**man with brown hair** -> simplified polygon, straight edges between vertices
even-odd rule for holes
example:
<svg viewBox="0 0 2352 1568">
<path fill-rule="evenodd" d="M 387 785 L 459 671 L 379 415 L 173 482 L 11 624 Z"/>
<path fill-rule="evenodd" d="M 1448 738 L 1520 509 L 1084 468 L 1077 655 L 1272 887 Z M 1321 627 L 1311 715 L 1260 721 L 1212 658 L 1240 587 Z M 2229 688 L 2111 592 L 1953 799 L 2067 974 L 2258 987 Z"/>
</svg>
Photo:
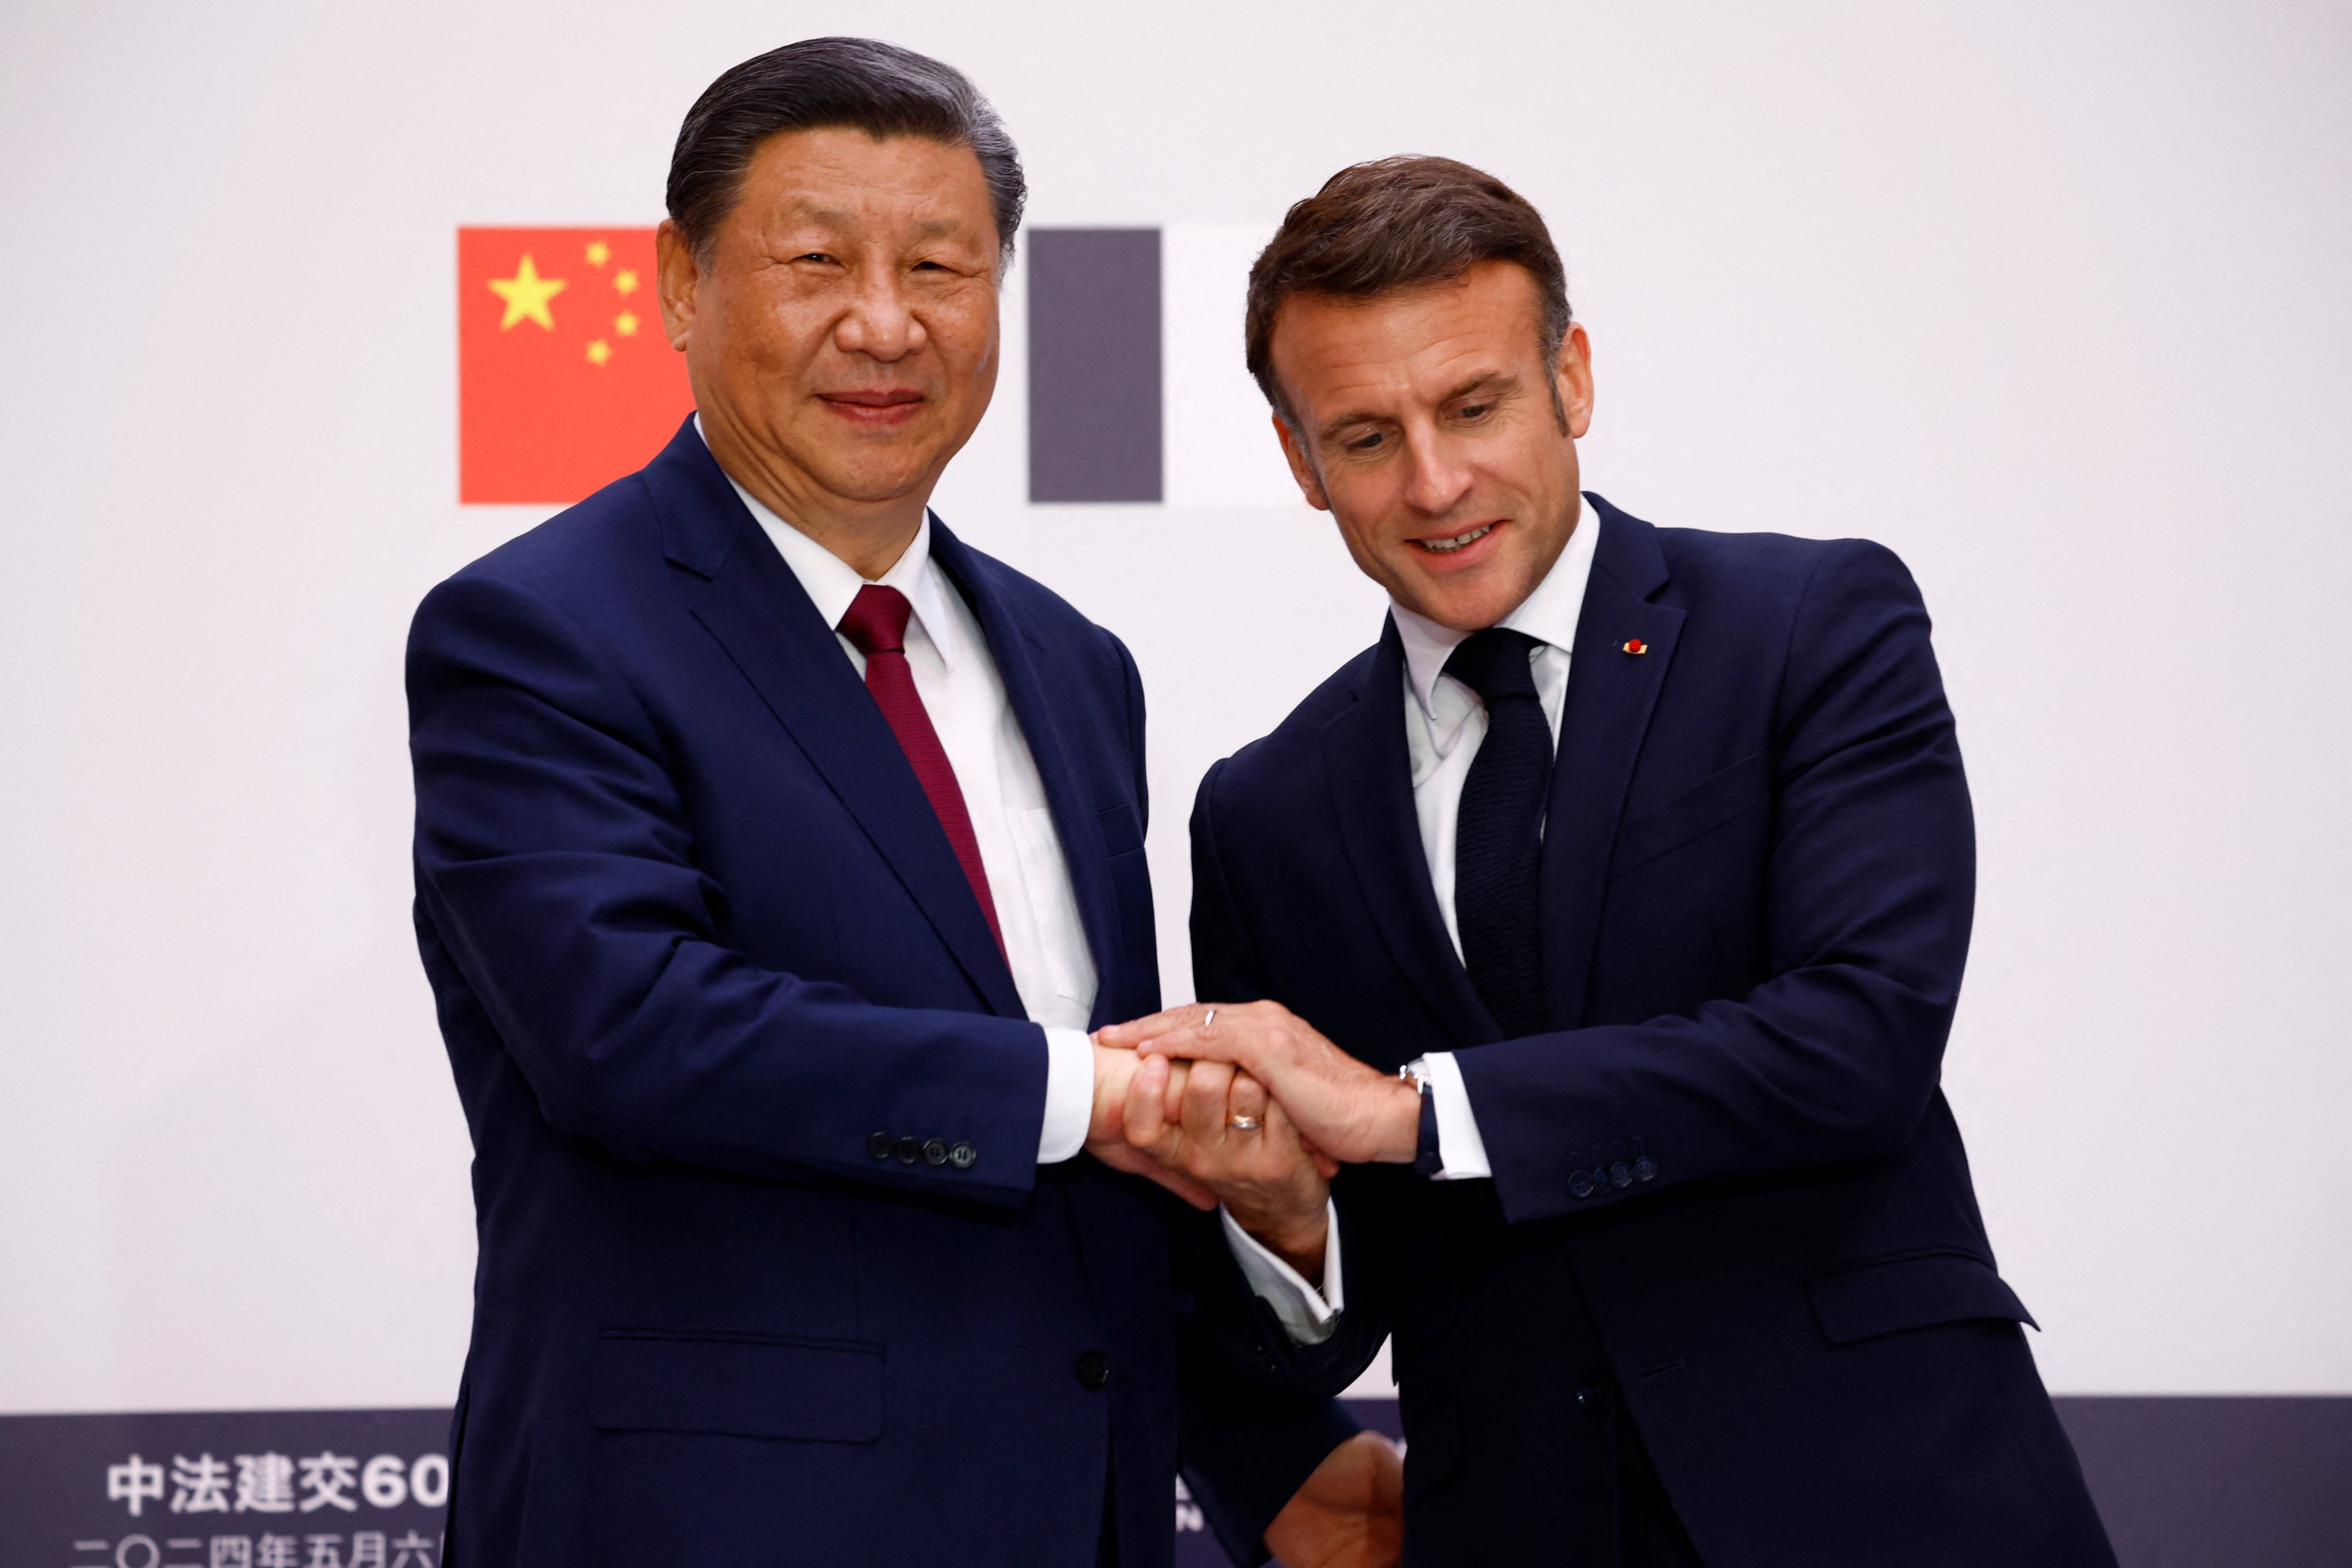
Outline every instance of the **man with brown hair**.
<svg viewBox="0 0 2352 1568">
<path fill-rule="evenodd" d="M 1247 350 L 1297 483 L 1393 604 L 1381 640 L 1310 694 L 1276 731 L 1210 771 L 1194 811 L 1196 1005 L 1100 1033 L 1099 1040 L 1197 1065 L 1137 1075 L 1184 1110 L 1172 1125 L 1130 1109 L 1127 1135 L 1223 1190 L 1264 1099 L 1338 1161 L 1336 1239 L 1312 1185 L 1240 1192 L 1232 1212 L 1277 1258 L 1288 1300 L 1255 1270 L 1221 1317 L 1229 1352 L 1276 1384 L 1339 1388 L 1392 1331 L 1406 1434 L 1406 1562 L 1591 1565 L 2109 1564 L 2114 1559 L 2018 1326 L 2032 1320 L 1996 1271 L 1938 1069 L 1964 967 L 1974 885 L 1970 801 L 1918 591 L 1896 557 L 1874 543 L 1656 528 L 1580 489 L 1576 443 L 1592 418 L 1591 353 L 1539 215 L 1497 180 L 1450 160 L 1402 157 L 1346 169 L 1293 210 L 1251 276 Z"/>
</svg>

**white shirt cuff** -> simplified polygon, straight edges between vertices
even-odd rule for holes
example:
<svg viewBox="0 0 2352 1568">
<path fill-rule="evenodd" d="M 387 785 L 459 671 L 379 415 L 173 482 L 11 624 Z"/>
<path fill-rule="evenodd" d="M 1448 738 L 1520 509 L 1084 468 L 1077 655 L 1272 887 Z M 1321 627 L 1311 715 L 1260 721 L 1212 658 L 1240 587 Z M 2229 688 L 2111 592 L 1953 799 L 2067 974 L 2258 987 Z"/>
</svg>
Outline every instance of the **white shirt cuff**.
<svg viewBox="0 0 2352 1568">
<path fill-rule="evenodd" d="M 1293 1267 L 1249 1234 L 1222 1205 L 1220 1214 L 1230 1247 L 1252 1290 L 1271 1307 L 1294 1342 L 1305 1345 L 1319 1344 L 1330 1337 L 1344 1306 L 1339 1220 L 1335 1204 L 1327 1198 L 1327 1237 L 1321 1291 L 1307 1281 Z"/>
<path fill-rule="evenodd" d="M 1452 1052 L 1430 1052 L 1422 1062 L 1433 1100 L 1437 1128 L 1441 1164 L 1434 1180 L 1491 1179 L 1493 1173 L 1458 1063 Z"/>
<path fill-rule="evenodd" d="M 1082 1151 L 1092 1124 L 1094 1099 L 1094 1045 L 1089 1036 L 1082 1030 L 1048 1026 L 1044 1030 L 1048 1054 L 1048 1072 L 1038 1160 L 1042 1165 L 1070 1160 Z"/>
</svg>

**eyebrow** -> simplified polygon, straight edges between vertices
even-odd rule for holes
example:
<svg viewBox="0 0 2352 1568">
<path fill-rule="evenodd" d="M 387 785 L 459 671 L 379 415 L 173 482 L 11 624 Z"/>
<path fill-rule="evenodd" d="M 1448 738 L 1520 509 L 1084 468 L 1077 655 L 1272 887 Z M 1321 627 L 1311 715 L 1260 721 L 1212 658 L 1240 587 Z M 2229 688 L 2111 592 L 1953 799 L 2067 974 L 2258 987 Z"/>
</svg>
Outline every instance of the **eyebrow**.
<svg viewBox="0 0 2352 1568">
<path fill-rule="evenodd" d="M 818 225 L 835 227 L 849 226 L 853 220 L 849 214 L 837 210 L 821 206 L 803 199 L 793 203 L 793 206 L 801 216 Z"/>
<path fill-rule="evenodd" d="M 819 225 L 837 229 L 854 226 L 856 221 L 853 215 L 803 200 L 793 204 L 803 217 Z M 914 233 L 921 238 L 950 237 L 964 232 L 965 226 L 959 220 L 951 217 L 937 217 L 919 221 L 914 226 Z"/>
<path fill-rule="evenodd" d="M 1518 377 L 1504 371 L 1489 371 L 1472 377 L 1447 391 L 1439 401 L 1442 405 L 1481 392 L 1505 392 L 1517 388 Z M 1357 410 L 1330 419 L 1318 426 L 1318 440 L 1333 440 L 1351 426 L 1386 422 L 1387 416 L 1367 410 Z"/>
</svg>

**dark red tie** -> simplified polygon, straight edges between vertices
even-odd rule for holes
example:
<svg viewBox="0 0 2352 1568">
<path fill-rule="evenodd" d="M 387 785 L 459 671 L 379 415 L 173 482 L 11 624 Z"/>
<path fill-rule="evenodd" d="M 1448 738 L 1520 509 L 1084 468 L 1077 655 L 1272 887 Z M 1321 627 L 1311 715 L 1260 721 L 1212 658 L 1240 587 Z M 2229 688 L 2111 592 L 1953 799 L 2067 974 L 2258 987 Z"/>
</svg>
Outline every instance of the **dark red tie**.
<svg viewBox="0 0 2352 1568">
<path fill-rule="evenodd" d="M 961 788 L 916 688 L 904 649 L 904 634 L 911 614 L 910 602 L 898 590 L 875 584 L 862 586 L 838 628 L 866 658 L 865 682 L 916 773 L 969 881 L 1001 952 L 1004 945 L 984 868 Z"/>
</svg>

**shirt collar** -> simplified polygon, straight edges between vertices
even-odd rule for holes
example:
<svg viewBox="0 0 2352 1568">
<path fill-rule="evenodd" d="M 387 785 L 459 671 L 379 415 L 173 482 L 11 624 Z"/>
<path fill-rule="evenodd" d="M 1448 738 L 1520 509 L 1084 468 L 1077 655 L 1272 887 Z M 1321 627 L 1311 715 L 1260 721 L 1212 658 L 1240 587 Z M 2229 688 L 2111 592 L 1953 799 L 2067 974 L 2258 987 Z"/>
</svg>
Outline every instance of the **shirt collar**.
<svg viewBox="0 0 2352 1568">
<path fill-rule="evenodd" d="M 828 627 L 837 628 L 866 580 L 844 560 L 773 512 L 729 474 L 729 481 L 801 584 Z M 936 647 L 943 665 L 952 668 L 955 658 L 953 624 L 940 601 L 939 574 L 930 568 L 931 514 L 927 510 L 916 535 L 899 557 L 877 582 L 904 593 L 912 606 L 912 617 Z"/>
<path fill-rule="evenodd" d="M 1565 653 L 1571 650 L 1595 554 L 1601 520 L 1589 502 L 1580 498 L 1578 521 L 1557 562 L 1527 598 L 1496 625 L 1526 634 Z M 1411 689 L 1424 716 L 1433 719 L 1433 703 L 1437 682 L 1453 650 L 1471 635 L 1438 624 L 1391 600 L 1391 610 L 1402 642 Z"/>
</svg>

